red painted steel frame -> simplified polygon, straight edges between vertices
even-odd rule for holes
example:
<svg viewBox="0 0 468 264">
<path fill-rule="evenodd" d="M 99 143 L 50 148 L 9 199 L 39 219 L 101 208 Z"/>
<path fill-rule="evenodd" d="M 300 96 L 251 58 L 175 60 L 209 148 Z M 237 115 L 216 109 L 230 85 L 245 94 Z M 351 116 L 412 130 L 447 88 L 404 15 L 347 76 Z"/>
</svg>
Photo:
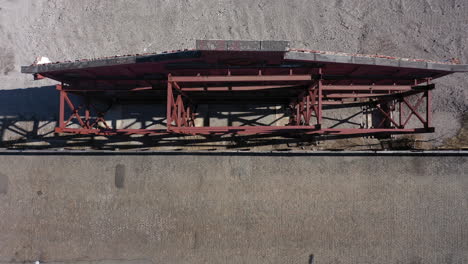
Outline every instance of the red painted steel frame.
<svg viewBox="0 0 468 264">
<path fill-rule="evenodd" d="M 241 83 L 261 83 L 254 86 L 239 86 L 236 88 L 230 87 L 225 88 L 228 90 L 247 91 L 251 91 L 264 89 L 262 82 L 275 83 L 294 83 L 300 81 L 312 82 L 312 75 L 260 75 L 240 76 L 233 76 L 229 75 L 225 76 L 168 76 L 168 108 L 167 116 L 168 132 L 187 134 L 216 134 L 225 133 L 248 134 L 266 134 L 284 132 L 305 131 L 316 130 L 320 128 L 320 120 L 317 118 L 317 124 L 312 126 L 308 124 L 289 124 L 292 126 L 232 126 L 210 127 L 195 127 L 194 121 L 195 117 L 191 107 L 184 108 L 183 97 L 188 99 L 190 97 L 184 92 L 189 91 L 210 91 L 212 87 L 204 89 L 183 88 L 182 84 L 193 83 L 200 85 L 208 83 L 218 83 L 229 84 L 236 83 L 237 86 Z M 320 115 L 321 109 L 308 104 L 309 111 L 313 106 Z M 178 92 L 176 101 L 174 97 L 173 88 Z M 280 85 L 265 85 L 274 88 L 280 88 Z M 288 84 L 281 86 L 284 87 L 292 84 Z M 320 79 L 317 83 L 321 83 Z M 322 100 L 318 99 L 319 103 Z M 218 90 L 221 88 L 214 88 Z"/>
<path fill-rule="evenodd" d="M 169 132 L 185 134 L 221 134 L 225 133 L 248 134 L 264 134 L 297 132 L 311 134 L 340 134 L 344 135 L 382 133 L 415 133 L 430 132 L 434 129 L 429 127 L 431 107 L 430 102 L 430 90 L 434 87 L 429 85 L 427 90 L 420 86 L 420 91 L 415 92 L 412 86 L 393 85 L 379 86 L 375 85 L 365 86 L 361 85 L 351 86 L 323 85 L 323 81 L 320 77 L 323 69 L 318 69 L 318 78 L 314 78 L 310 75 L 281 75 L 267 76 L 259 74 L 254 76 L 168 76 L 168 107 L 167 116 Z M 183 98 L 191 98 L 184 92 L 211 91 L 250 91 L 266 89 L 285 88 L 288 84 L 278 85 L 270 85 L 275 82 L 292 83 L 304 80 L 309 83 L 307 90 L 299 94 L 297 99 L 290 103 L 291 116 L 288 126 L 233 126 L 211 127 L 195 127 L 194 122 L 186 122 L 195 119 L 194 112 L 187 111 L 191 108 L 184 109 Z M 373 128 L 354 128 L 332 129 L 322 128 L 323 104 L 323 98 L 339 98 L 340 100 L 352 98 L 374 98 L 378 98 L 374 101 L 370 101 L 382 114 L 383 118 L 379 125 Z M 394 105 L 396 99 L 401 102 L 399 111 L 403 113 L 403 107 L 407 106 L 411 112 L 404 122 L 397 123 L 392 116 L 395 108 L 383 107 L 382 105 Z M 410 129 L 405 127 L 414 114 L 422 122 L 423 128 Z M 427 99 L 426 108 L 427 116 L 424 120 L 417 110 L 423 99 Z M 423 94 L 414 106 L 408 101 L 407 97 L 419 93 Z M 262 84 L 255 86 L 238 86 L 242 83 L 268 82 L 268 85 Z M 221 83 L 228 86 L 207 86 L 206 83 Z M 183 84 L 194 84 L 198 87 L 183 87 Z M 178 94 L 176 100 L 174 99 L 173 86 Z M 316 122 L 311 124 L 312 116 L 315 116 Z M 342 93 L 330 93 L 335 91 L 341 91 Z M 186 111 L 191 115 L 189 120 Z M 237 86 L 228 84 L 235 82 Z"/>
<path fill-rule="evenodd" d="M 93 105 L 85 93 L 85 103 L 76 107 L 69 97 L 68 92 L 82 92 L 99 91 L 91 89 L 85 90 L 71 86 L 56 85 L 60 94 L 59 117 L 56 133 L 69 133 L 102 135 L 129 134 L 222 134 L 230 133 L 239 134 L 264 134 L 287 133 L 320 134 L 347 135 L 385 133 L 389 134 L 434 132 L 431 126 L 431 91 L 434 87 L 428 79 L 426 86 L 388 85 L 344 85 L 324 84 L 322 77 L 322 71 L 320 67 L 316 75 L 307 74 L 299 75 L 294 74 L 280 75 L 266 75 L 259 71 L 257 75 L 229 75 L 185 76 L 173 76 L 169 74 L 167 80 L 167 116 L 166 129 L 121 129 L 111 128 L 105 119 L 105 112 L 98 111 Z M 302 91 L 289 103 L 290 118 L 287 126 L 245 126 L 195 127 L 196 111 L 196 103 L 191 98 L 192 93 L 199 92 L 238 91 L 246 92 L 269 89 L 287 89 L 303 87 Z M 373 127 L 357 128 L 323 128 L 323 106 L 330 104 L 347 104 L 356 102 L 367 105 L 380 113 L 381 119 L 378 125 Z M 422 124 L 422 128 L 407 128 L 408 124 L 411 119 L 416 119 Z M 124 91 L 131 92 L 152 90 L 152 87 L 142 87 Z M 425 115 L 418 111 L 425 101 Z M 66 105 L 71 113 L 65 121 Z M 108 91 L 118 92 L 122 90 L 105 89 Z M 75 120 L 75 127 L 68 127 Z M 415 97 L 417 101 L 412 102 Z"/>
<path fill-rule="evenodd" d="M 84 105 L 75 106 L 68 96 L 69 91 L 63 88 L 63 85 L 60 84 L 55 87 L 60 92 L 59 109 L 59 114 L 58 127 L 54 128 L 56 133 L 66 133 L 85 134 L 104 135 L 127 134 L 165 134 L 167 130 L 161 129 L 115 129 L 110 127 L 104 118 L 105 112 L 100 112 L 93 105 L 88 102 L 88 97 Z M 76 119 L 78 123 L 79 128 L 73 128 L 67 127 L 73 119 Z M 67 120 L 65 120 L 65 105 L 67 105 L 71 113 Z M 91 112 L 95 113 L 95 117 L 91 117 Z"/>
</svg>

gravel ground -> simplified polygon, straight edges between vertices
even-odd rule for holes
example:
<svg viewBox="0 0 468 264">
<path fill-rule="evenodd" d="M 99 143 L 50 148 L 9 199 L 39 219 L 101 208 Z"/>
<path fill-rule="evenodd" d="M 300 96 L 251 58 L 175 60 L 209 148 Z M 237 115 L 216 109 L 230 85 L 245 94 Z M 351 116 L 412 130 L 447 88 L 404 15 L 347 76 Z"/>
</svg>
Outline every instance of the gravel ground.
<svg viewBox="0 0 468 264">
<path fill-rule="evenodd" d="M 32 81 L 31 76 L 20 74 L 20 66 L 30 64 L 38 56 L 47 56 L 53 61 L 170 50 L 193 47 L 195 39 L 291 40 L 291 47 L 358 53 L 381 54 L 403 57 L 429 59 L 441 61 L 457 58 L 464 63 L 468 63 L 468 2 L 464 0 L 450 0 L 342 1 L 273 0 L 267 1 L 228 1 L 214 0 L 192 1 L 164 1 L 142 0 L 136 1 L 84 0 L 80 1 L 12 0 L 0 0 L 0 116 L 19 116 L 26 122 L 17 126 L 29 129 L 26 121 L 50 118 L 56 115 L 55 108 L 39 105 L 36 99 L 48 101 L 52 93 L 41 94 L 29 89 L 25 91 L 20 89 L 50 85 L 51 81 L 44 80 L 39 82 Z M 453 138 L 465 138 L 465 134 L 460 135 L 467 112 L 468 74 L 455 74 L 436 81 L 438 85 L 434 95 L 434 122 L 436 133 L 417 138 L 431 141 L 431 146 L 443 146 L 449 139 L 453 147 Z M 2 130 L 7 130 L 9 122 L 3 121 Z"/>
</svg>

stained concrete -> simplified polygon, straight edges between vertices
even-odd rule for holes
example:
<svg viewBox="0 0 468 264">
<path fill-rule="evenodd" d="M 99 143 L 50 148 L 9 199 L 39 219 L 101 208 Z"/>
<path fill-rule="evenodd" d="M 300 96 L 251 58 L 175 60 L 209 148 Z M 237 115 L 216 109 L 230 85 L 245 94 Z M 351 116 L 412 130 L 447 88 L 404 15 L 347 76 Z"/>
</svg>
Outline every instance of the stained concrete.
<svg viewBox="0 0 468 264">
<path fill-rule="evenodd" d="M 468 156 L 383 156 L 301 155 L 287 154 L 271 156 L 266 154 L 177 154 L 173 152 L 148 155 L 0 155 L 1 185 L 8 178 L 8 191 L 0 193 L 0 264 L 39 261 L 50 263 L 107 264 L 174 263 L 308 263 L 313 254 L 313 263 L 468 263 Z"/>
</svg>

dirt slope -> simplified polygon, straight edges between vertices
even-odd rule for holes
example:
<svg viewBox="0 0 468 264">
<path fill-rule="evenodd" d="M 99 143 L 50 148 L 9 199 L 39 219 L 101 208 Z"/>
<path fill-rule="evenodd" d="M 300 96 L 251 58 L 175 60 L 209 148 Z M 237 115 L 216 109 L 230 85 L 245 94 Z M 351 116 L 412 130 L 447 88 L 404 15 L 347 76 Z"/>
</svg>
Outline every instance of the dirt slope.
<svg viewBox="0 0 468 264">
<path fill-rule="evenodd" d="M 455 57 L 468 64 L 468 2 L 461 0 L 440 1 L 436 0 L 357 1 L 311 1 L 303 0 L 281 1 L 227 1 L 215 0 L 193 1 L 164 1 L 142 0 L 138 1 L 90 0 L 73 1 L 17 0 L 0 0 L 0 89 L 7 90 L 49 85 L 49 81 L 33 82 L 30 76 L 20 74 L 20 66 L 30 64 L 36 56 L 46 56 L 53 60 L 67 60 L 123 54 L 170 50 L 193 47 L 195 39 L 291 40 L 293 47 L 350 52 L 375 53 L 404 57 L 440 60 L 447 60 Z M 426 140 L 433 146 L 440 146 L 448 139 L 458 134 L 462 126 L 463 116 L 467 111 L 468 74 L 457 74 L 437 81 L 438 86 L 434 96 L 434 123 L 437 133 L 419 138 Z M 12 103 L 10 94 L 4 96 L 0 94 L 0 115 L 32 115 L 42 111 L 4 106 Z M 53 111 L 43 116 L 55 116 Z"/>
</svg>

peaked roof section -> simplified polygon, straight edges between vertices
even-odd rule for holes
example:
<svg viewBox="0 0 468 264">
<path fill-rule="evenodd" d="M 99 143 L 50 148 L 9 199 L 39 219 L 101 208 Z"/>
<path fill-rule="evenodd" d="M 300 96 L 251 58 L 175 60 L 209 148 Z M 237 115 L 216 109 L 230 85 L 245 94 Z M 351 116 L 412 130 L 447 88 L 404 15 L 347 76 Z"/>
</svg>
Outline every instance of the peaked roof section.
<svg viewBox="0 0 468 264">
<path fill-rule="evenodd" d="M 181 59 L 198 57 L 199 51 L 211 51 L 270 52 L 284 52 L 284 60 L 291 60 L 338 63 L 370 65 L 409 68 L 413 68 L 457 72 L 468 72 L 468 65 L 456 64 L 451 61 L 447 62 L 438 62 L 429 60 L 402 58 L 380 55 L 352 54 L 348 53 L 298 49 L 290 49 L 288 41 L 236 41 L 214 40 L 197 40 L 196 45 L 196 49 L 175 50 L 161 53 L 147 53 L 131 55 L 121 55 L 91 59 L 83 59 L 72 61 L 55 62 L 35 65 L 25 66 L 21 69 L 22 73 L 42 73 L 60 70 L 110 66 L 115 65 L 129 64 Z"/>
<path fill-rule="evenodd" d="M 258 69 L 267 74 L 286 74 L 289 69 L 293 69 L 294 73 L 301 74 L 313 73 L 312 69 L 323 68 L 324 79 L 333 80 L 340 80 L 343 84 L 347 79 L 350 84 L 370 84 L 374 83 L 387 84 L 407 84 L 416 79 L 421 80 L 428 78 L 435 79 L 456 72 L 468 72 L 468 65 L 456 64 L 452 62 L 438 62 L 427 60 L 409 59 L 378 55 L 368 55 L 293 49 L 289 48 L 289 41 L 239 41 L 217 40 L 197 40 L 196 49 L 188 50 L 178 50 L 160 53 L 151 53 L 128 55 L 31 65 L 22 67 L 22 73 L 40 74 L 46 77 L 65 83 L 69 83 L 85 80 L 112 80 L 114 84 L 126 80 L 163 80 L 167 78 L 167 74 L 180 75 L 225 75 L 227 69 L 233 70 L 233 74 L 241 74 L 245 75 L 258 74 Z"/>
</svg>

